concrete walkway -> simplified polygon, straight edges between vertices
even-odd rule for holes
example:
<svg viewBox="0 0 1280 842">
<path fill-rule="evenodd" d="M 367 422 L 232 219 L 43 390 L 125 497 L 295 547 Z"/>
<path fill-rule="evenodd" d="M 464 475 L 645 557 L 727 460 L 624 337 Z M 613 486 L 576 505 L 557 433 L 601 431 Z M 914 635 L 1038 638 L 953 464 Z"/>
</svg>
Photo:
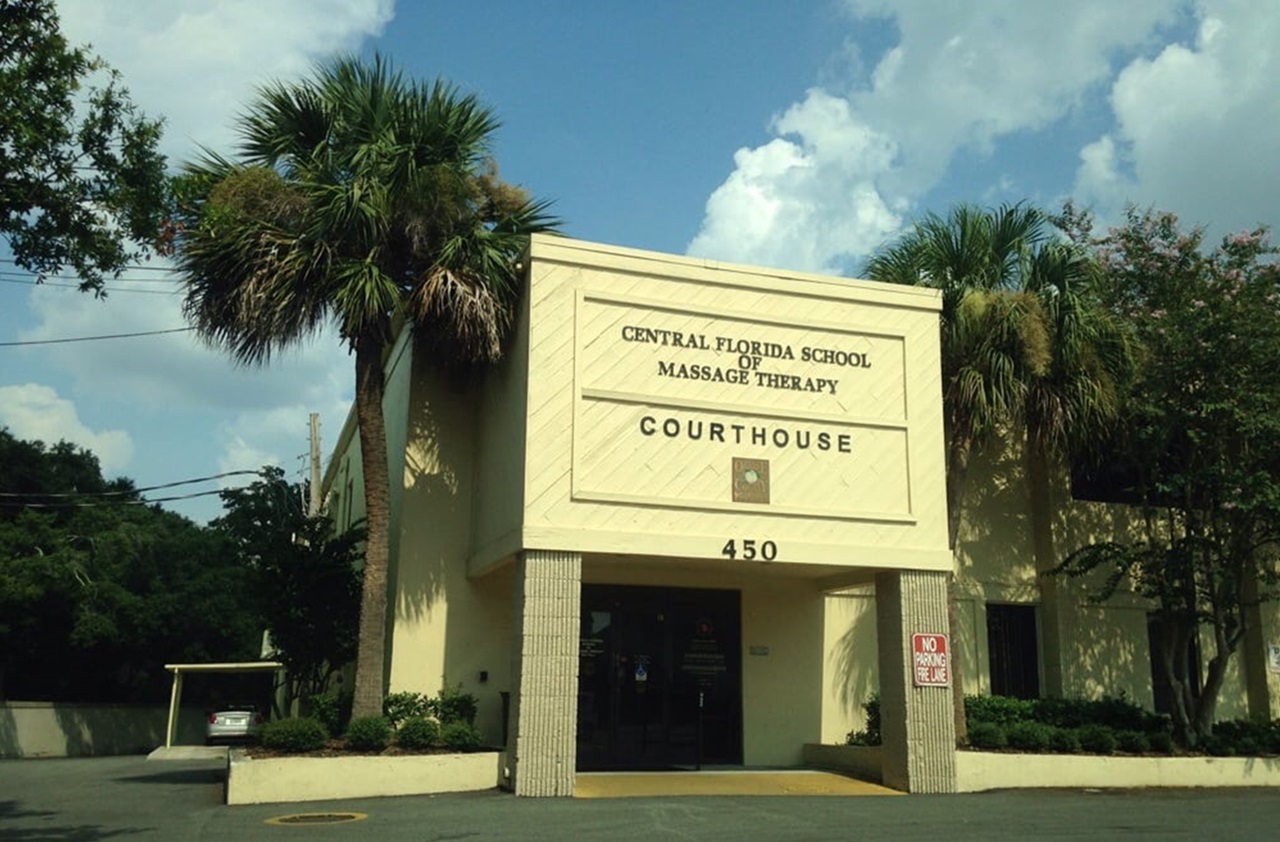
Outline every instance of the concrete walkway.
<svg viewBox="0 0 1280 842">
<path fill-rule="evenodd" d="M 147 760 L 152 761 L 215 760 L 219 759 L 224 760 L 228 757 L 228 748 L 224 746 L 212 746 L 180 745 L 178 746 L 160 747 L 147 754 Z"/>
<path fill-rule="evenodd" d="M 901 795 L 897 791 L 872 783 L 831 772 L 811 770 L 738 771 L 577 773 L 574 794 L 575 798 L 613 798 L 691 796 L 823 796 Z"/>
</svg>

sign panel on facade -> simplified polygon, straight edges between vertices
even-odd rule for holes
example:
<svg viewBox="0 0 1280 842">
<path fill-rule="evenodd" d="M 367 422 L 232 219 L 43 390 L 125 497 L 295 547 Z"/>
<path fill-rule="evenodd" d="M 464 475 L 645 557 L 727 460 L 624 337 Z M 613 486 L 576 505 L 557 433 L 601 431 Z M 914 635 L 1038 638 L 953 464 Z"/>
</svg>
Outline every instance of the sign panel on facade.
<svg viewBox="0 0 1280 842">
<path fill-rule="evenodd" d="M 891 330 L 787 319 L 764 308 L 754 313 L 718 312 L 590 292 L 579 299 L 576 312 L 578 405 L 574 431 L 574 498 L 732 511 L 747 505 L 761 514 L 912 520 L 904 336 Z"/>
<path fill-rule="evenodd" d="M 947 636 L 942 634 L 924 633 L 914 633 L 912 637 L 913 671 L 913 682 L 915 686 L 950 686 L 950 663 Z"/>
</svg>

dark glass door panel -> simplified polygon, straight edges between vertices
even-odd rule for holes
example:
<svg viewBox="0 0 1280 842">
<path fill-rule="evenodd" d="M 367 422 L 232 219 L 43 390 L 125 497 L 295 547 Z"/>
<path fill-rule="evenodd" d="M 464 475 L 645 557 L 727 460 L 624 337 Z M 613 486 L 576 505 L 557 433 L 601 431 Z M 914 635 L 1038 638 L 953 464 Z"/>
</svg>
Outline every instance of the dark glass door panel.
<svg viewBox="0 0 1280 842">
<path fill-rule="evenodd" d="M 740 596 L 736 591 L 593 585 L 583 585 L 579 665 L 578 724 L 578 765 L 580 769 L 659 769 L 703 763 L 732 764 L 741 762 Z"/>
</svg>

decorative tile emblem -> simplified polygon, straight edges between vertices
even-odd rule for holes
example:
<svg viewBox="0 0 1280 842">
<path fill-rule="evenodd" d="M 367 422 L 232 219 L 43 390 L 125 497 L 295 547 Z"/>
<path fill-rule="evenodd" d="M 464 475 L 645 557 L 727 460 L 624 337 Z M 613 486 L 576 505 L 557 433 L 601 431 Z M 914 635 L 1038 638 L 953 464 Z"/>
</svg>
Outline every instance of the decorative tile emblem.
<svg viewBox="0 0 1280 842">
<path fill-rule="evenodd" d="M 769 461 L 762 459 L 739 458 L 735 457 L 732 461 L 732 498 L 734 502 L 768 504 L 770 500 Z"/>
</svg>

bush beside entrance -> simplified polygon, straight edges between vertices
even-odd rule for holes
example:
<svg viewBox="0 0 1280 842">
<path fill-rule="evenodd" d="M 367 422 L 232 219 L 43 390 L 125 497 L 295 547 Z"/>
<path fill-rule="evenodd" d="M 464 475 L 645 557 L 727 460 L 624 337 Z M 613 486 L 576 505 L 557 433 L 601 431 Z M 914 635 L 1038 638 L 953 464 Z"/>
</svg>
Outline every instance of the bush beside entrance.
<svg viewBox="0 0 1280 842">
<path fill-rule="evenodd" d="M 1148 754 L 1173 754 L 1175 747 L 1169 718 L 1149 712 L 1124 697 L 1105 697 L 1101 699 L 1024 699 L 996 696 L 966 696 L 965 701 L 969 747 L 988 750 L 1009 750 L 1029 753 Z M 1235 720 L 1216 723 L 1214 733 L 1203 752 L 1218 756 L 1245 756 L 1280 754 L 1280 719 L 1270 723 Z M 847 745 L 880 745 L 880 699 L 874 695 L 863 705 L 867 720 L 867 728 L 848 734 Z"/>
<path fill-rule="evenodd" d="M 410 692 L 392 693 L 384 702 L 385 715 L 359 718 L 346 722 L 350 707 L 336 697 L 316 697 L 310 701 L 313 715 L 272 721 L 263 727 L 262 748 L 283 754 L 324 753 L 396 753 L 475 752 L 483 749 L 483 738 L 474 725 L 477 708 L 476 697 L 455 687 L 442 689 L 434 699 Z M 339 740 L 330 737 L 342 734 Z"/>
</svg>

